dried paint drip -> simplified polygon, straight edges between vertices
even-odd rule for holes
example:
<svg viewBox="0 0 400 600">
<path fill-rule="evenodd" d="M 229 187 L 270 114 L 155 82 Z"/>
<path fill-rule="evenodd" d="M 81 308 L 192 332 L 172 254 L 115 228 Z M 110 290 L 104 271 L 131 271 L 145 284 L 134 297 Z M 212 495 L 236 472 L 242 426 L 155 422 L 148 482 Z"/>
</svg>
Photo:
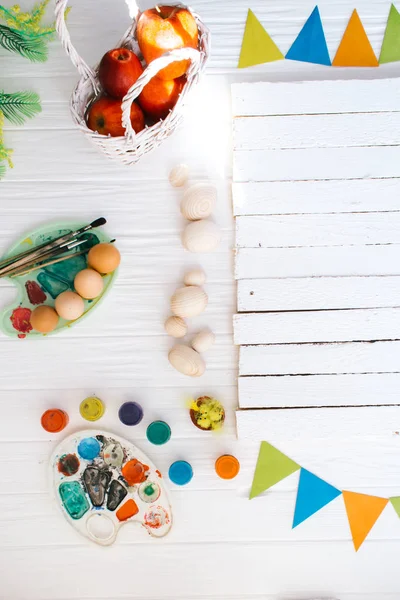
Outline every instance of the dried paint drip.
<svg viewBox="0 0 400 600">
<path fill-rule="evenodd" d="M 74 475 L 78 471 L 80 463 L 79 460 L 75 454 L 66 454 L 61 457 L 58 463 L 58 468 L 59 472 L 66 476 Z"/>
<path fill-rule="evenodd" d="M 27 281 L 25 284 L 26 291 L 30 302 L 33 305 L 38 305 L 42 304 L 46 301 L 47 297 L 45 293 L 39 284 L 35 281 Z"/>
<path fill-rule="evenodd" d="M 111 484 L 108 492 L 107 505 L 108 510 L 115 511 L 127 494 L 128 493 L 124 486 L 117 480 L 112 480 Z"/>
<path fill-rule="evenodd" d="M 96 507 L 102 506 L 104 502 L 107 488 L 111 478 L 111 473 L 107 471 L 94 466 L 90 466 L 85 469 L 83 476 L 84 485 L 89 495 L 92 505 Z"/>
<path fill-rule="evenodd" d="M 81 519 L 89 509 L 89 504 L 83 491 L 78 482 L 75 481 L 71 482 L 65 482 L 60 484 L 59 489 L 59 493 L 62 500 L 63 504 L 69 515 L 73 520 Z"/>
<path fill-rule="evenodd" d="M 100 431 L 87 430 L 70 436 L 60 443 L 51 460 L 51 465 L 58 502 L 68 520 L 84 536 L 101 545 L 109 545 L 115 541 L 119 528 L 129 521 L 139 522 L 154 537 L 162 537 L 168 533 L 172 525 L 171 510 L 168 497 L 162 483 L 161 474 L 142 452 L 131 443 L 119 437 Z"/>
<path fill-rule="evenodd" d="M 29 308 L 19 307 L 13 310 L 10 318 L 13 328 L 20 333 L 18 337 L 22 338 L 26 337 L 26 334 L 32 331 L 32 327 L 30 323 L 30 319 L 32 311 Z"/>
</svg>

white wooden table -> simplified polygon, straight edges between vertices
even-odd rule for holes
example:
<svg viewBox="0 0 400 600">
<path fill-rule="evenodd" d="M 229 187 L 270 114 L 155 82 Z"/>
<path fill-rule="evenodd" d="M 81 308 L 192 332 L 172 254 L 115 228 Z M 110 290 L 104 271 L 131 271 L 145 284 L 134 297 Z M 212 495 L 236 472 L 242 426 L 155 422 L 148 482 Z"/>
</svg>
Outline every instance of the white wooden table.
<svg viewBox="0 0 400 600">
<path fill-rule="evenodd" d="M 111 296 L 92 317 L 68 333 L 35 343 L 0 338 L 0 465 L 0 598 L 7 600 L 212 599 L 251 599 L 335 597 L 344 600 L 397 600 L 400 594 L 397 557 L 400 549 L 400 526 L 387 508 L 359 553 L 354 554 L 343 506 L 329 506 L 293 532 L 291 528 L 297 478 L 293 475 L 263 498 L 247 501 L 259 443 L 238 443 L 235 438 L 235 422 L 237 357 L 232 338 L 232 315 L 235 309 L 235 287 L 233 279 L 233 223 L 230 194 L 231 160 L 229 85 L 230 81 L 307 79 L 398 76 L 400 63 L 373 71 L 336 70 L 286 61 L 241 72 L 235 70 L 248 6 L 241 0 L 194 0 L 192 4 L 213 30 L 213 53 L 207 76 L 197 98 L 193 99 L 184 128 L 135 168 L 127 169 L 107 161 L 72 127 L 67 102 L 77 75 L 58 44 L 53 44 L 49 62 L 37 66 L 11 55 L 0 52 L 0 88 L 10 91 L 28 88 L 39 92 L 43 100 L 43 113 L 23 128 L 7 128 L 7 144 L 15 148 L 15 167 L 0 184 L 1 252 L 23 231 L 51 219 L 78 217 L 83 220 L 105 215 L 123 256 L 120 277 Z M 106 549 L 87 543 L 64 521 L 48 494 L 47 461 L 56 440 L 40 428 L 40 414 L 52 404 L 66 409 L 71 417 L 68 433 L 85 425 L 78 412 L 79 401 L 95 392 L 108 407 L 100 426 L 133 438 L 165 472 L 173 459 L 188 459 L 196 474 L 189 487 L 171 490 L 176 524 L 167 539 L 155 542 L 143 531 L 126 526 L 113 547 Z M 400 493 L 400 436 L 378 441 L 366 436 L 350 443 L 340 432 L 343 420 L 351 430 L 347 409 L 339 409 L 328 417 L 337 419 L 339 437 L 322 442 L 298 431 L 295 413 L 284 422 L 285 448 L 293 458 L 343 488 L 388 496 Z M 168 313 L 168 300 L 187 267 L 200 264 L 207 271 L 210 303 L 206 313 L 193 322 L 193 327 L 210 326 L 217 335 L 217 343 L 207 356 L 208 369 L 204 377 L 196 382 L 179 375 L 168 366 L 167 353 L 171 342 L 163 332 L 163 322 Z M 197 257 L 185 253 L 180 242 L 179 192 L 170 187 L 166 177 L 171 167 L 182 160 L 190 165 L 193 180 L 211 178 L 220 189 L 216 218 L 223 230 L 223 242 L 216 254 Z M 69 18 L 71 32 L 82 55 L 91 65 L 114 44 L 128 25 L 124 3 L 87 0 L 75 3 Z M 253 0 L 250 6 L 285 53 L 314 6 L 312 0 Z M 189 394 L 215 394 L 229 410 L 225 435 L 210 439 L 191 426 L 184 405 Z M 320 7 L 330 50 L 334 52 L 354 5 L 348 0 L 321 0 Z M 375 49 L 378 53 L 390 4 L 387 0 L 359 0 L 357 7 Z M 126 431 L 116 418 L 119 405 L 129 398 L 141 402 L 145 410 L 145 421 L 133 431 Z M 237 479 L 225 484 L 213 471 L 213 460 L 226 451 L 239 457 L 243 469 Z M 173 438 L 164 448 L 151 447 L 145 438 L 145 426 L 155 418 L 165 419 L 172 426 Z M 1 281 L 1 305 L 12 299 L 13 289 Z"/>
</svg>

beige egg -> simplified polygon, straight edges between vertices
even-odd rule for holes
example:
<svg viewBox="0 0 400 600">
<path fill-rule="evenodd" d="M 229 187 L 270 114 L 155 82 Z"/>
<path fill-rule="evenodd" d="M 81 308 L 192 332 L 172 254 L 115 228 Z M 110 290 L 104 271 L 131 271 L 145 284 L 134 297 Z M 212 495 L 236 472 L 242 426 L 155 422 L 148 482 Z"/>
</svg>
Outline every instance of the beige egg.
<svg viewBox="0 0 400 600">
<path fill-rule="evenodd" d="M 194 350 L 188 346 L 181 344 L 176 344 L 171 350 L 168 356 L 170 364 L 179 372 L 187 376 L 198 377 L 204 374 L 205 370 L 205 363 L 201 356 Z"/>
<path fill-rule="evenodd" d="M 89 299 L 93 299 L 99 296 L 103 290 L 104 284 L 102 276 L 98 272 L 94 270 L 89 268 L 81 271 L 76 275 L 74 282 L 74 286 L 76 291 L 82 298 Z"/>
<path fill-rule="evenodd" d="M 186 182 L 188 178 L 189 174 L 189 169 L 187 165 L 183 164 L 179 164 L 174 167 L 171 171 L 169 175 L 169 181 L 173 187 L 182 187 Z"/>
<path fill-rule="evenodd" d="M 185 285 L 187 286 L 191 285 L 202 286 L 206 281 L 206 276 L 203 270 L 199 269 L 195 269 L 193 270 L 188 272 L 184 275 L 184 279 L 183 280 Z"/>
<path fill-rule="evenodd" d="M 208 220 L 202 220 L 198 221 L 195 221 L 187 225 L 182 235 L 182 243 L 187 250 L 194 253 L 202 253 L 211 252 L 216 249 L 221 240 L 221 232 L 217 225 Z"/>
<path fill-rule="evenodd" d="M 35 331 L 42 333 L 49 333 L 55 329 L 59 321 L 59 317 L 56 311 L 52 307 L 43 305 L 34 309 L 31 315 L 30 319 L 30 323 Z"/>
<path fill-rule="evenodd" d="M 193 339 L 191 343 L 192 348 L 198 352 L 201 353 L 205 352 L 211 348 L 215 341 L 215 336 L 213 332 L 209 330 L 203 330 L 196 334 Z"/>
<path fill-rule="evenodd" d="M 55 308 L 59 316 L 64 319 L 68 321 L 76 320 L 83 314 L 85 309 L 84 300 L 77 293 L 70 291 L 66 291 L 57 296 L 55 303 Z"/>
<path fill-rule="evenodd" d="M 177 289 L 171 299 L 170 304 L 172 313 L 176 316 L 183 318 L 187 318 L 194 317 L 202 313 L 205 309 L 208 303 L 208 297 L 202 288 L 195 286 L 188 286 Z"/>
<path fill-rule="evenodd" d="M 116 270 L 120 263 L 121 258 L 120 253 L 113 243 L 102 243 L 96 245 L 91 248 L 88 254 L 88 266 L 102 274 L 107 274 Z"/>
<path fill-rule="evenodd" d="M 186 190 L 181 203 L 181 214 L 187 219 L 193 221 L 206 218 L 211 215 L 216 203 L 217 195 L 216 189 L 213 185 L 205 183 L 199 183 L 193 185 Z"/>
<path fill-rule="evenodd" d="M 170 316 L 165 323 L 165 330 L 167 334 L 175 338 L 181 338 L 185 336 L 187 332 L 188 328 L 186 322 L 180 317 L 174 316 Z"/>
</svg>

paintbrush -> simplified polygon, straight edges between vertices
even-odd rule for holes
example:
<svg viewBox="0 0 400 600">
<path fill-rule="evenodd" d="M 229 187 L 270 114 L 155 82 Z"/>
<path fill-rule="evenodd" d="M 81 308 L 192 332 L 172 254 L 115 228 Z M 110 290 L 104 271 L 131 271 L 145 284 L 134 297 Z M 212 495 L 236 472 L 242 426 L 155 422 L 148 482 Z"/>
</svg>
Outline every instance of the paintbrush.
<svg viewBox="0 0 400 600">
<path fill-rule="evenodd" d="M 80 240 L 76 240 L 66 245 L 61 248 L 57 248 L 46 252 L 42 254 L 40 258 L 34 262 L 24 266 L 20 267 L 11 267 L 6 276 L 9 277 L 22 274 L 24 272 L 34 270 L 41 267 L 44 261 L 48 259 L 55 259 L 59 256 L 61 257 L 66 253 L 82 244 L 86 243 L 87 239 L 82 239 Z M 70 258 L 77 254 L 75 253 L 71 253 Z M 88 252 L 89 249 L 85 249 L 84 252 Z"/>
<path fill-rule="evenodd" d="M 76 237 L 81 235 L 94 228 L 104 225 L 106 222 L 106 218 L 99 218 L 88 225 L 77 230 L 69 233 L 56 239 L 27 251 L 6 259 L 0 263 L 0 277 L 8 276 L 17 269 L 19 270 L 23 267 L 27 268 L 46 258 L 48 258 L 51 252 L 56 249 L 59 250 L 66 246 L 70 242 L 76 241 Z"/>
<path fill-rule="evenodd" d="M 12 278 L 14 277 L 26 275 L 39 269 L 47 267 L 51 265 L 56 264 L 87 253 L 87 249 L 86 249 L 79 252 L 71 253 L 66 256 L 63 256 L 47 262 L 40 263 L 29 269 L 15 272 L 11 275 L 8 276 Z"/>
</svg>

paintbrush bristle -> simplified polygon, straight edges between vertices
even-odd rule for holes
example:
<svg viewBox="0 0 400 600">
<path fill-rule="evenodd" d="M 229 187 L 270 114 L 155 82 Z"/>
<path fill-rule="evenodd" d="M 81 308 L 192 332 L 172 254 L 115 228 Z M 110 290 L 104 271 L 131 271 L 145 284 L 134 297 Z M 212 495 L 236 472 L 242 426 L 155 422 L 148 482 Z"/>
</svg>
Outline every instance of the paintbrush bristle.
<svg viewBox="0 0 400 600">
<path fill-rule="evenodd" d="M 90 224 L 92 228 L 96 228 L 105 225 L 107 221 L 105 221 L 107 220 L 103 217 L 97 219 Z"/>
</svg>

